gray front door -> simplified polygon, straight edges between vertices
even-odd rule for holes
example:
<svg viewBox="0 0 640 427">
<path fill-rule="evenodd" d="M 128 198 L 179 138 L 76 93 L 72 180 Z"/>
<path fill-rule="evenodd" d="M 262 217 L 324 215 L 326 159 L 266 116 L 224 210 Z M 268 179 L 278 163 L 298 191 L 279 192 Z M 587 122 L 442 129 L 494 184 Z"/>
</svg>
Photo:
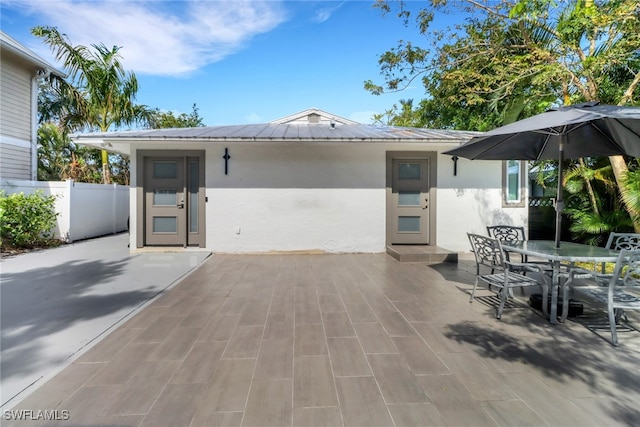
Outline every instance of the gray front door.
<svg viewBox="0 0 640 427">
<path fill-rule="evenodd" d="M 389 221 L 391 244 L 429 244 L 429 159 L 392 159 L 392 183 L 391 200 L 389 200 L 390 216 Z"/>
<path fill-rule="evenodd" d="M 186 222 L 186 200 L 185 157 L 146 157 L 144 166 L 145 176 L 145 206 L 146 210 L 145 221 L 145 241 L 146 245 L 181 246 L 186 246 L 186 233 L 187 229 Z"/>
<path fill-rule="evenodd" d="M 206 209 L 205 166 L 204 168 L 205 152 L 201 150 L 139 150 L 136 161 L 137 174 L 136 203 L 138 207 L 136 217 L 136 246 L 140 248 L 146 246 L 206 246 Z"/>
</svg>

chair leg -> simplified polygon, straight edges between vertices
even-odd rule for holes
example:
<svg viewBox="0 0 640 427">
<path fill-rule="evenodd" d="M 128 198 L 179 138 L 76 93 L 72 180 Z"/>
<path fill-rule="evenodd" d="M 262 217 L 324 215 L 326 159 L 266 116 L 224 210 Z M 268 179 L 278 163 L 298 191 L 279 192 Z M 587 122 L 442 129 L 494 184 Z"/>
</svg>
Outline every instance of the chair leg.
<svg viewBox="0 0 640 427">
<path fill-rule="evenodd" d="M 568 317 L 569 305 L 569 288 L 568 283 L 565 283 L 562 288 L 563 288 L 562 299 L 563 303 L 563 307 L 562 314 L 560 320 L 560 322 L 565 322 Z"/>
<path fill-rule="evenodd" d="M 542 312 L 544 317 L 547 318 L 549 317 L 548 303 L 549 297 L 549 292 L 548 287 L 544 286 L 542 286 Z"/>
<path fill-rule="evenodd" d="M 497 319 L 501 319 L 502 312 L 506 302 L 507 296 L 509 292 L 510 289 L 508 289 L 502 288 L 500 292 L 499 293 L 500 299 L 500 303 L 498 308 L 496 317 Z"/>
<path fill-rule="evenodd" d="M 476 277 L 474 284 L 474 285 L 470 298 L 469 302 L 472 303 L 474 299 L 474 297 L 478 283 L 478 278 Z"/>
<path fill-rule="evenodd" d="M 613 307 L 609 306 L 608 311 L 610 325 L 612 337 L 612 342 L 613 346 L 618 346 L 618 342 L 616 326 L 616 315 L 615 311 L 616 311 Z"/>
</svg>

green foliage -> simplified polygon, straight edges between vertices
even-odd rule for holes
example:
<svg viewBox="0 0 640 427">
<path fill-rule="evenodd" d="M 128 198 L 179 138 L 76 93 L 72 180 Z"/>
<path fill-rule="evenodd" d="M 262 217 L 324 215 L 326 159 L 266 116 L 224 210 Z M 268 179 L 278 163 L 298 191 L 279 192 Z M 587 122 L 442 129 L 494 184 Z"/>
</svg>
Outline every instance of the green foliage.
<svg viewBox="0 0 640 427">
<path fill-rule="evenodd" d="M 121 62 L 120 47 L 114 46 L 110 49 L 102 44 L 93 44 L 90 48 L 81 45 L 73 46 L 66 35 L 60 33 L 55 27 L 39 26 L 31 30 L 32 34 L 42 39 L 52 50 L 57 60 L 63 63 L 65 70 L 69 76 L 69 81 L 53 80 L 55 107 L 61 107 L 55 113 L 62 121 L 64 128 L 73 131 L 87 129 L 105 132 L 111 129 L 146 121 L 148 110 L 134 103 L 138 88 L 138 82 L 134 73 L 125 71 Z"/>
<path fill-rule="evenodd" d="M 611 166 L 606 158 L 589 158 L 581 160 L 568 160 L 564 177 L 564 186 L 568 208 L 564 211 L 571 220 L 570 230 L 576 240 L 583 241 L 594 244 L 601 244 L 612 231 L 624 232 L 633 230 L 633 222 L 623 206 L 622 201 L 618 196 L 616 183 Z"/>
<path fill-rule="evenodd" d="M 632 215 L 634 220 L 640 221 L 640 169 L 638 169 L 637 158 L 633 165 L 635 169 L 630 168 L 625 177 L 625 185 L 622 189 L 621 196 L 627 206 L 631 207 Z"/>
<path fill-rule="evenodd" d="M 31 248 L 51 245 L 56 243 L 53 239 L 52 231 L 56 224 L 57 213 L 55 211 L 55 196 L 44 196 L 41 191 L 28 195 L 21 193 L 7 195 L 2 191 L 0 195 L 0 235 L 3 247 L 8 246 L 22 248 Z"/>
<path fill-rule="evenodd" d="M 49 79 L 50 89 L 46 96 L 40 97 L 44 102 L 39 111 L 41 118 L 57 121 L 64 135 L 75 131 L 86 130 L 106 132 L 113 129 L 138 124 L 147 124 L 151 111 L 145 106 L 134 103 L 139 86 L 134 73 L 125 71 L 121 62 L 120 47 L 114 46 L 110 49 L 102 44 L 93 44 L 90 48 L 81 45 L 73 46 L 65 34 L 61 34 L 55 27 L 40 26 L 32 28 L 32 34 L 42 39 L 52 50 L 57 60 L 62 63 L 70 81 L 58 78 L 52 75 Z M 111 169 L 109 165 L 110 156 L 104 150 L 98 163 L 102 166 L 103 182 L 111 183 Z"/>
<path fill-rule="evenodd" d="M 637 0 L 611 0 L 593 1 L 558 2 L 554 0 L 520 0 L 516 2 L 488 2 L 433 0 L 424 3 L 378 0 L 375 6 L 386 14 L 394 12 L 407 25 L 414 23 L 425 37 L 424 41 L 403 41 L 379 56 L 379 64 L 384 83 L 365 82 L 365 88 L 375 94 L 402 90 L 421 77 L 425 90 L 425 99 L 417 105 L 427 124 L 451 129 L 486 130 L 544 111 L 553 105 L 597 100 L 612 104 L 640 104 L 640 17 Z M 462 13 L 464 18 L 458 25 L 433 29 L 434 13 Z"/>
<path fill-rule="evenodd" d="M 604 212 L 598 215 L 585 209 L 567 209 L 567 213 L 571 216 L 572 220 L 570 230 L 573 235 L 575 240 L 595 245 L 602 245 L 606 240 L 609 233 L 614 231 L 619 232 L 633 232 L 633 225 L 629 217 L 624 210 Z"/>
<path fill-rule="evenodd" d="M 199 111 L 195 103 L 192 105 L 192 111 L 190 114 L 182 113 L 177 116 L 175 116 L 173 112 L 164 112 L 157 109 L 150 114 L 149 123 L 149 127 L 153 129 L 170 128 L 179 128 L 200 127 L 204 126 L 203 122 L 203 118 L 199 116 Z"/>
<path fill-rule="evenodd" d="M 37 176 L 39 181 L 50 181 L 62 179 L 62 172 L 71 156 L 72 149 L 68 141 L 54 124 L 50 123 L 45 123 L 39 127 L 37 132 L 38 148 L 38 167 Z"/>
<path fill-rule="evenodd" d="M 120 47 L 114 46 L 110 49 L 101 44 L 94 44 L 89 47 L 72 45 L 65 34 L 60 34 L 55 27 L 34 27 L 31 32 L 50 46 L 57 59 L 62 62 L 69 77 L 69 81 L 51 75 L 46 83 L 40 85 L 38 105 L 40 128 L 38 132 L 39 141 L 39 180 L 73 179 L 80 182 L 102 182 L 129 185 L 129 156 L 74 145 L 67 136 L 71 133 L 86 130 L 104 132 L 133 125 L 141 125 L 148 128 L 193 127 L 204 126 L 195 103 L 191 113 L 176 116 L 172 113 L 149 108 L 135 103 L 138 86 L 135 74 L 125 71 L 121 63 Z"/>
<path fill-rule="evenodd" d="M 54 181 L 72 179 L 78 182 L 101 183 L 99 157 L 99 151 L 91 148 L 78 146 L 72 143 L 68 136 L 64 135 L 54 123 L 42 123 L 38 130 L 38 180 L 45 181 Z"/>
<path fill-rule="evenodd" d="M 425 99 L 414 105 L 411 114 L 403 108 L 388 110 L 383 116 L 390 124 L 404 117 L 420 117 L 418 123 L 427 127 L 485 131 L 542 112 L 553 106 L 573 104 L 584 101 L 599 101 L 604 104 L 640 105 L 640 8 L 637 0 L 580 0 L 564 2 L 553 0 L 519 0 L 499 2 L 436 0 L 417 2 L 377 0 L 375 6 L 385 14 L 395 13 L 407 25 L 414 24 L 424 36 L 424 40 L 404 41 L 379 56 L 379 65 L 383 83 L 365 82 L 365 88 L 375 94 L 402 90 L 421 78 L 425 91 Z M 572 208 L 568 213 L 572 222 L 571 230 L 582 239 L 599 238 L 599 233 L 628 228 L 631 219 L 636 232 L 640 230 L 640 178 L 637 164 L 627 166 L 619 155 L 613 163 L 605 159 L 589 159 L 566 162 L 570 177 L 564 181 Z M 556 163 L 549 162 L 538 170 L 538 181 L 550 186 L 557 184 Z M 437 14 L 461 14 L 460 24 L 445 28 L 435 27 Z M 626 182 L 619 178 L 626 175 Z"/>
<path fill-rule="evenodd" d="M 375 124 L 391 126 L 410 127 L 424 127 L 424 118 L 419 108 L 415 109 L 413 107 L 413 99 L 407 100 L 400 100 L 400 111 L 395 103 L 392 108 L 387 110 L 381 114 L 374 114 L 373 119 Z"/>
<path fill-rule="evenodd" d="M 110 153 L 108 165 L 109 165 L 111 179 L 113 183 L 124 185 L 130 185 L 130 157 L 126 155 L 120 154 L 116 154 Z"/>
</svg>

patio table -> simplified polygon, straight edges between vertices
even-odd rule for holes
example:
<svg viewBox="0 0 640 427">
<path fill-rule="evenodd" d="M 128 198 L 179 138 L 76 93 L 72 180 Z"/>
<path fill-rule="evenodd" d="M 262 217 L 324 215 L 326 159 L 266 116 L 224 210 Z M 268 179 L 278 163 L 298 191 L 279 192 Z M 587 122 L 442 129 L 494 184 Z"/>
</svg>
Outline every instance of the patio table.
<svg viewBox="0 0 640 427">
<path fill-rule="evenodd" d="M 563 263 L 586 262 L 591 263 L 616 262 L 619 252 L 611 249 L 583 244 L 570 242 L 561 242 L 559 248 L 556 247 L 555 241 L 549 240 L 526 240 L 528 241 L 505 242 L 501 245 L 506 251 L 518 253 L 529 256 L 548 260 L 552 267 L 551 305 L 549 322 L 553 324 L 557 324 L 557 308 L 559 289 L 561 285 L 560 280 L 561 276 L 560 271 L 560 267 Z"/>
</svg>

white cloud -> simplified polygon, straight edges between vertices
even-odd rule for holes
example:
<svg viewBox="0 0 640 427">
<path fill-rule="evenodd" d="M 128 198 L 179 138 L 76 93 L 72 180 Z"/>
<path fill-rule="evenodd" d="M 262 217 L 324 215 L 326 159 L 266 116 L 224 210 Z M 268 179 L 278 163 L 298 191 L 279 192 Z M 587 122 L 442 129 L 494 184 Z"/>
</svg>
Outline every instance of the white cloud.
<svg viewBox="0 0 640 427">
<path fill-rule="evenodd" d="M 263 117 L 258 114 L 254 112 L 246 116 L 245 117 L 245 121 L 248 123 L 262 123 L 263 121 Z"/>
<path fill-rule="evenodd" d="M 324 7 L 319 9 L 315 11 L 314 20 L 314 21 L 318 23 L 322 23 L 326 21 L 331 18 L 331 16 L 344 4 L 342 3 L 332 7 Z"/>
<path fill-rule="evenodd" d="M 286 19 L 282 4 L 277 1 L 231 1 L 189 0 L 168 2 L 160 1 L 107 0 L 97 1 L 53 0 L 45 4 L 38 0 L 22 3 L 32 7 L 32 13 L 39 15 L 50 26 L 57 27 L 60 32 L 67 34 L 73 45 L 88 45 L 102 43 L 109 48 L 114 45 L 120 46 L 125 68 L 134 72 L 155 75 L 178 75 L 190 73 L 208 64 L 218 61 L 242 48 L 253 36 L 272 30 Z"/>
</svg>

